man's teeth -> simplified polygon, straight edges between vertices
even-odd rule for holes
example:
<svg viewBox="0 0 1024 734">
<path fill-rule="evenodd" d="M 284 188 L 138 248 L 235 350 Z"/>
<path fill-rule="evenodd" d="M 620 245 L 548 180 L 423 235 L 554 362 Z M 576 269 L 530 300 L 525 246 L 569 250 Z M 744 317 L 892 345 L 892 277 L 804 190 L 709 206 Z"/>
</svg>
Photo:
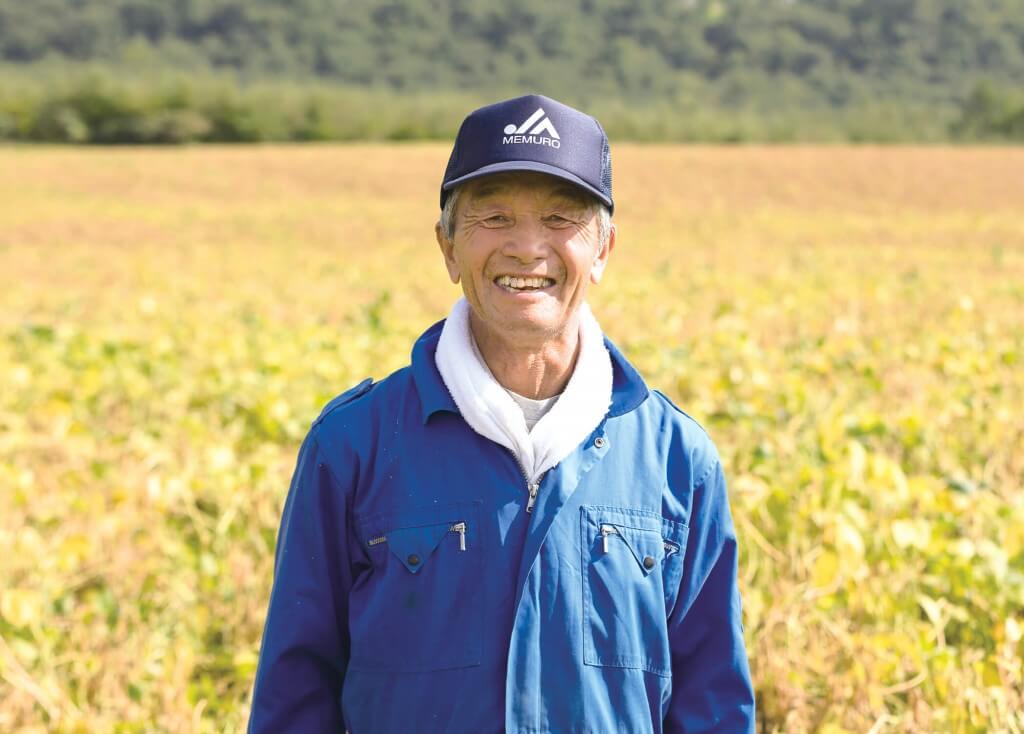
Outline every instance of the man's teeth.
<svg viewBox="0 0 1024 734">
<path fill-rule="evenodd" d="M 534 289 L 547 287 L 554 284 L 553 280 L 549 278 L 539 277 L 515 277 L 514 276 L 500 276 L 495 280 L 499 285 L 516 289 Z"/>
</svg>

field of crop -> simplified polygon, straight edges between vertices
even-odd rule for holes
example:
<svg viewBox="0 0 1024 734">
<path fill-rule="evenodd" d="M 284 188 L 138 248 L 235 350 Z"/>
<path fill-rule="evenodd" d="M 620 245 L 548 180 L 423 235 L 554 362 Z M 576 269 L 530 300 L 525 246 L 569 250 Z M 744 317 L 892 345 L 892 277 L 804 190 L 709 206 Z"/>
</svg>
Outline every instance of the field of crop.
<svg viewBox="0 0 1024 734">
<path fill-rule="evenodd" d="M 446 148 L 436 145 L 152 149 L 0 148 L 0 732 L 233 732 L 244 726 L 270 583 L 277 524 L 300 440 L 324 401 L 366 376 L 381 377 L 407 362 L 413 337 L 445 314 L 459 292 L 448 282 L 431 233 Z M 602 325 L 644 374 L 705 425 L 723 453 L 738 533 L 747 643 L 757 690 L 760 732 L 1023 732 L 1024 720 L 1024 150 L 928 148 L 695 148 L 624 146 L 613 148 L 619 237 L 607 277 L 590 301 Z"/>
</svg>

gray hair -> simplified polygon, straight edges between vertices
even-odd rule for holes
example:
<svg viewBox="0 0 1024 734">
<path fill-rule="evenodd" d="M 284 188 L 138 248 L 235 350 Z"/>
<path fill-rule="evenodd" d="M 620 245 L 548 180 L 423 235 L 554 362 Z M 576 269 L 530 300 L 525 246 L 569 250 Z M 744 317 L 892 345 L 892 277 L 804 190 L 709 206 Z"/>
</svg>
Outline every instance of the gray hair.
<svg viewBox="0 0 1024 734">
<path fill-rule="evenodd" d="M 449 241 L 454 237 L 456 223 L 455 218 L 455 211 L 462 188 L 460 184 L 450 191 L 441 212 L 439 223 L 443 232 Z M 610 236 L 611 226 L 611 213 L 608 207 L 594 198 L 592 207 L 597 210 L 599 244 L 602 249 L 607 243 Z"/>
</svg>

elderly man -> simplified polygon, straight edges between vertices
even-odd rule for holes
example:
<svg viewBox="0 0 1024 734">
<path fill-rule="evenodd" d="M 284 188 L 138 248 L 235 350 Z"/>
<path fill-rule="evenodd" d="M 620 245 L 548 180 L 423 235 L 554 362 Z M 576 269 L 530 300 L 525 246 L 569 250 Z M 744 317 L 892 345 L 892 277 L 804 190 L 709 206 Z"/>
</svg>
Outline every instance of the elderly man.
<svg viewBox="0 0 1024 734">
<path fill-rule="evenodd" d="M 646 383 L 603 333 L 585 301 L 588 286 L 599 283 L 615 244 L 610 159 L 606 136 L 595 119 L 546 97 L 525 96 L 475 110 L 462 124 L 444 176 L 436 235 L 448 274 L 464 293 L 445 320 L 429 328 L 412 347 L 411 365 L 374 384 L 369 379 L 328 403 L 304 441 L 283 513 L 275 562 L 275 576 L 254 691 L 250 732 L 730 732 L 754 732 L 754 701 L 743 640 L 735 537 L 721 464 L 711 441 L 699 425 Z"/>
</svg>

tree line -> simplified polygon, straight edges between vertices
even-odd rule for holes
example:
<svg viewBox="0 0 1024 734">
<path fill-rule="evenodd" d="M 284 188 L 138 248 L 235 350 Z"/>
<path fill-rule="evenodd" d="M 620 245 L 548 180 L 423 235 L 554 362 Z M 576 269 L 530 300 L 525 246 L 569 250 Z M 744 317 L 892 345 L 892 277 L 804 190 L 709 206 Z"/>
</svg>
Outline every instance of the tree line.
<svg viewBox="0 0 1024 734">
<path fill-rule="evenodd" d="M 0 0 L 0 138 L 95 143 L 448 138 L 468 108 L 504 96 L 536 90 L 578 105 L 600 117 L 614 137 L 642 140 L 1024 140 L 1024 0 L 653 0 L 639 4 L 625 0 L 519 0 L 513 4 L 489 0 L 294 0 L 108 0 L 83 4 L 75 0 Z"/>
</svg>

